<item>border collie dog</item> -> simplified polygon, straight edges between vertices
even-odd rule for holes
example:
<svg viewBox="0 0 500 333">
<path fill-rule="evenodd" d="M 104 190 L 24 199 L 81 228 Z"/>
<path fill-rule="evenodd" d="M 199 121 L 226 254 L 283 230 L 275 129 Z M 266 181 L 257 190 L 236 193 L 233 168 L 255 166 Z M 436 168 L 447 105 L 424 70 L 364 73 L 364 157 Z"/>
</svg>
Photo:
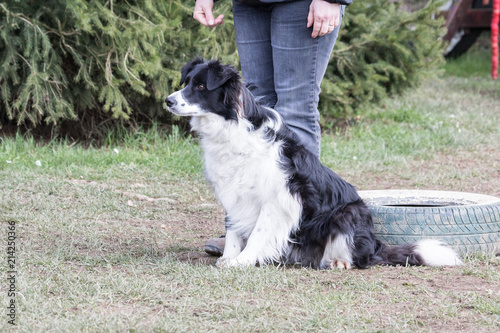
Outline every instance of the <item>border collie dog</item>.
<svg viewBox="0 0 500 333">
<path fill-rule="evenodd" d="M 207 61 L 198 58 L 182 67 L 180 84 L 186 84 L 183 89 L 172 94 L 165 101 L 171 112 L 179 116 L 191 116 L 191 129 L 199 134 L 204 154 L 206 175 L 226 213 L 226 243 L 223 255 L 217 262 L 217 266 L 228 267 L 273 263 L 296 264 L 320 269 L 335 268 L 349 269 L 352 265 L 363 268 L 379 264 L 386 265 L 456 265 L 462 263 L 454 251 L 434 239 L 395 247 L 386 247 L 374 236 L 372 219 L 369 210 L 352 185 L 321 164 L 319 159 L 302 145 L 295 134 L 291 132 L 276 111 L 260 104 L 243 84 L 237 71 L 232 67 L 216 61 Z"/>
</svg>

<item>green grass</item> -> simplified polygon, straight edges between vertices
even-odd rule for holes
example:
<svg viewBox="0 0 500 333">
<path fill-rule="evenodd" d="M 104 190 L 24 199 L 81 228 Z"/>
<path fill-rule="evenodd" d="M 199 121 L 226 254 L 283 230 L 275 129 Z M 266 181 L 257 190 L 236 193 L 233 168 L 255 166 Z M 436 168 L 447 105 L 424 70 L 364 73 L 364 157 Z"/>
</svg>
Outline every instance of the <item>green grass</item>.
<svg viewBox="0 0 500 333">
<path fill-rule="evenodd" d="M 479 77 L 491 77 L 491 34 L 488 32 L 483 32 L 467 52 L 458 58 L 448 60 L 444 66 L 444 68 L 446 75 L 451 76 L 464 78 Z"/>
<path fill-rule="evenodd" d="M 117 142 L 116 133 L 111 133 L 108 137 L 107 144 L 100 148 L 86 148 L 80 145 L 63 140 L 49 142 L 48 144 L 37 142 L 29 135 L 24 136 L 17 134 L 15 138 L 0 138 L 2 149 L 0 153 L 2 157 L 0 165 L 0 170 L 12 166 L 56 174 L 65 173 L 69 177 L 93 177 L 92 170 L 100 170 L 95 176 L 103 176 L 102 169 L 112 167 L 119 168 L 111 171 L 120 174 L 119 170 L 134 168 L 138 166 L 147 166 L 150 172 L 163 173 L 174 176 L 187 175 L 198 175 L 203 167 L 199 158 L 200 150 L 195 139 L 188 137 L 187 139 L 183 138 L 175 127 L 172 133 L 163 133 L 154 127 L 150 130 L 124 134 L 120 143 Z"/>
<path fill-rule="evenodd" d="M 369 276 L 363 272 L 313 272 L 304 269 L 294 270 L 269 267 L 258 269 L 220 270 L 214 267 L 196 266 L 178 262 L 169 258 L 146 259 L 137 259 L 125 268 L 118 266 L 96 267 L 82 267 L 54 262 L 57 268 L 49 271 L 39 270 L 40 279 L 21 286 L 34 291 L 27 295 L 31 301 L 25 310 L 27 314 L 19 319 L 27 322 L 38 321 L 37 331 L 46 331 L 56 327 L 64 331 L 114 331 L 118 330 L 151 331 L 155 328 L 159 331 L 234 331 L 238 332 L 257 331 L 372 331 L 377 328 L 384 328 L 389 331 L 405 331 L 426 327 L 425 316 L 434 321 L 451 322 L 464 319 L 467 315 L 476 315 L 475 322 L 479 327 L 494 327 L 500 304 L 486 297 L 470 292 L 435 290 L 425 280 L 437 273 L 444 275 L 451 281 L 451 276 L 462 273 L 411 268 L 383 275 L 383 268 L 371 269 Z M 396 309 L 400 318 L 386 317 L 384 313 Z M 398 279 L 401 283 L 386 283 L 387 279 Z M 440 306 L 442 300 L 455 300 Z M 430 290 L 434 293 L 433 298 L 426 297 Z M 39 319 L 53 317 L 51 321 Z"/>
<path fill-rule="evenodd" d="M 87 147 L 64 140 L 41 143 L 28 136 L 0 137 L 0 219 L 3 237 L 0 247 L 5 254 L 7 221 L 17 221 L 17 330 L 24 332 L 81 332 L 288 331 L 361 331 L 365 332 L 466 331 L 489 332 L 500 330 L 500 258 L 488 255 L 466 257 L 466 266 L 452 268 L 404 267 L 395 268 L 377 267 L 368 270 L 328 271 L 278 267 L 266 267 L 229 270 L 215 268 L 213 258 L 201 255 L 205 239 L 223 234 L 223 212 L 203 177 L 201 151 L 194 137 L 185 138 L 176 131 L 167 134 L 160 127 L 134 132 L 111 132 L 102 147 Z M 486 76 L 469 74 L 465 77 L 446 75 L 438 80 L 424 82 L 421 87 L 364 112 L 364 116 L 351 126 L 323 136 L 322 161 L 360 189 L 391 188 L 429 188 L 500 194 L 500 129 L 498 124 L 500 87 Z M 0 321 L 0 331 L 12 330 L 4 315 Z M 6 283 L 1 282 L 2 306 L 6 306 Z"/>
<path fill-rule="evenodd" d="M 469 78 L 470 77 L 486 77 L 491 75 L 491 50 L 488 48 L 474 48 L 462 56 L 456 59 L 447 62 L 444 67 L 446 75 L 452 75 L 452 76 Z"/>
<path fill-rule="evenodd" d="M 499 148 L 500 130 L 498 120 L 500 88 L 497 82 L 488 79 L 447 77 L 436 81 L 428 81 L 416 91 L 409 92 L 400 98 L 386 101 L 384 106 L 371 109 L 353 125 L 333 135 L 323 136 L 322 159 L 325 164 L 337 170 L 345 170 L 351 174 L 355 169 L 358 175 L 368 171 L 375 172 L 391 169 L 419 160 L 430 160 L 439 152 L 448 154 L 458 150 L 470 150 L 484 144 Z"/>
</svg>

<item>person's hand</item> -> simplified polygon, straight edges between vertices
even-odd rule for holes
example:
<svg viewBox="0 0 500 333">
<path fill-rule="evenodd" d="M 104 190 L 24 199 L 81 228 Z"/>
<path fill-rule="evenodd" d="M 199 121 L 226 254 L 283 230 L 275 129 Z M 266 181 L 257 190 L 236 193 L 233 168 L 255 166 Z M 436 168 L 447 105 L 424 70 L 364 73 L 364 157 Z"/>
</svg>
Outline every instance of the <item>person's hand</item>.
<svg viewBox="0 0 500 333">
<path fill-rule="evenodd" d="M 313 0 L 309 8 L 307 27 L 313 27 L 312 38 L 325 35 L 330 33 L 339 25 L 340 21 L 340 5 L 335 3 L 330 3 L 326 1 L 322 0 Z"/>
<path fill-rule="evenodd" d="M 201 24 L 210 28 L 213 28 L 224 23 L 223 21 L 224 15 L 222 14 L 218 16 L 218 17 L 214 19 L 213 12 L 214 0 L 197 0 L 195 6 L 194 12 L 192 17 L 201 23 Z"/>
</svg>

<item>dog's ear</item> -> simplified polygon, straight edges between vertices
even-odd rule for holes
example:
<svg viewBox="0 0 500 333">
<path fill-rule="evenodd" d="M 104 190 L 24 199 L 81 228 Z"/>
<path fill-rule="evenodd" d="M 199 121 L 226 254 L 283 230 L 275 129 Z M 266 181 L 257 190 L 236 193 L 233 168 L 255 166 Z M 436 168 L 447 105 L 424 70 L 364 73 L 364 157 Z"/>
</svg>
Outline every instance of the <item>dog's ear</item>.
<svg viewBox="0 0 500 333">
<path fill-rule="evenodd" d="M 201 58 L 197 57 L 199 58 L 196 58 L 192 61 L 183 66 L 181 70 L 181 76 L 180 85 L 183 85 L 186 80 L 187 76 L 194 68 L 197 65 L 205 62 L 205 60 Z"/>
<path fill-rule="evenodd" d="M 221 86 L 226 83 L 230 79 L 238 79 L 239 75 L 237 71 L 233 67 L 229 66 L 225 66 L 221 65 L 218 61 L 213 61 L 209 63 L 207 81 L 207 90 L 213 90 Z"/>
</svg>

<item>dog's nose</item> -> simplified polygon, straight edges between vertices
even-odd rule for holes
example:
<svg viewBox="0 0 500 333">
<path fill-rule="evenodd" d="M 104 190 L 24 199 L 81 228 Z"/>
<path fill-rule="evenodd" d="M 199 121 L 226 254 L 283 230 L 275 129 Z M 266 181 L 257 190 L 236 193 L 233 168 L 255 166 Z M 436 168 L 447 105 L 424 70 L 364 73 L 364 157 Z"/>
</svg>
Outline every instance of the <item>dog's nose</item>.
<svg viewBox="0 0 500 333">
<path fill-rule="evenodd" d="M 171 107 L 175 105 L 176 103 L 177 102 L 173 99 L 169 98 L 168 97 L 165 101 L 168 107 Z"/>
</svg>

